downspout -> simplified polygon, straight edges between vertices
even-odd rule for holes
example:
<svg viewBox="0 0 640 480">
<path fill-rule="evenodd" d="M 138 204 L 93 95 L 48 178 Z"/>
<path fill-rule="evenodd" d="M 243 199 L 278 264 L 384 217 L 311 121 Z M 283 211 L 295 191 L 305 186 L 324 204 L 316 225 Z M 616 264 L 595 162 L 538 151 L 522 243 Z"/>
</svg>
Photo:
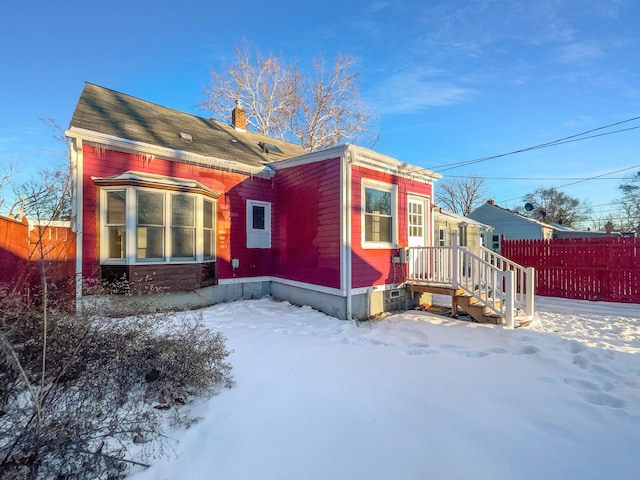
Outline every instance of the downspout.
<svg viewBox="0 0 640 480">
<path fill-rule="evenodd" d="M 341 266 L 343 291 L 346 297 L 346 320 L 352 320 L 352 251 L 351 247 L 352 215 L 351 209 L 352 205 L 351 167 L 352 159 L 352 153 L 347 146 L 345 154 L 341 161 L 342 204 L 341 217 L 342 241 L 342 250 L 341 254 L 342 262 Z"/>
<path fill-rule="evenodd" d="M 70 158 L 71 168 L 72 190 L 73 197 L 71 202 L 72 212 L 72 228 L 76 235 L 75 240 L 76 244 L 75 253 L 75 279 L 76 301 L 76 312 L 79 309 L 82 297 L 82 275 L 83 241 L 83 226 L 82 228 L 83 210 L 82 206 L 83 200 L 83 184 L 82 179 L 83 175 L 82 148 L 83 150 L 82 140 L 78 138 L 74 138 L 70 143 Z"/>
</svg>

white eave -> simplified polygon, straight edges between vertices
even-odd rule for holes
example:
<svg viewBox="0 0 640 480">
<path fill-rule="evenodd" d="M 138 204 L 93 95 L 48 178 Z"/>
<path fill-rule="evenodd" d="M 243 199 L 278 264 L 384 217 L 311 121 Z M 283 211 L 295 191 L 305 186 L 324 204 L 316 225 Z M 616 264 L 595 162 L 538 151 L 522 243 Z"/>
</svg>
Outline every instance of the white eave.
<svg viewBox="0 0 640 480">
<path fill-rule="evenodd" d="M 312 163 L 328 159 L 348 156 L 346 152 L 349 152 L 353 164 L 365 167 L 374 170 L 410 179 L 431 183 L 443 177 L 442 175 L 426 169 L 400 161 L 392 157 L 387 156 L 362 147 L 358 147 L 353 145 L 340 145 L 318 150 L 289 159 L 283 160 L 268 164 L 275 170 Z"/>
<path fill-rule="evenodd" d="M 260 166 L 253 166 L 209 156 L 202 155 L 186 151 L 126 139 L 81 128 L 71 127 L 64 133 L 67 137 L 81 140 L 87 143 L 132 153 L 152 156 L 172 161 L 189 164 L 193 164 L 265 178 L 272 178 L 274 174 L 273 169 L 266 165 Z"/>
</svg>

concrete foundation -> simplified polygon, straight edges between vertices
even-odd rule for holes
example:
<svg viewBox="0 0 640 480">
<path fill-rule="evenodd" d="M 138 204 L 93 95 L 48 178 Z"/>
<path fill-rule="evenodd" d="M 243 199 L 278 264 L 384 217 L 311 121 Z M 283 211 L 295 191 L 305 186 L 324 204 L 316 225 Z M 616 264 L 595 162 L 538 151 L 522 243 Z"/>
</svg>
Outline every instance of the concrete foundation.
<svg viewBox="0 0 640 480">
<path fill-rule="evenodd" d="M 324 289 L 315 289 L 313 285 L 293 285 L 273 279 L 250 281 L 240 281 L 183 292 L 173 292 L 156 295 L 127 296 L 123 295 L 101 296 L 92 295 L 83 297 L 81 305 L 101 312 L 116 306 L 119 314 L 133 313 L 142 310 L 175 310 L 203 308 L 217 303 L 260 298 L 268 296 L 300 306 L 308 306 L 339 319 L 347 319 L 347 300 L 337 291 L 333 293 Z M 400 285 L 358 290 L 352 294 L 351 309 L 351 318 L 357 320 L 365 320 L 383 313 L 411 309 L 420 304 L 431 303 L 431 294 L 412 293 L 407 287 Z"/>
</svg>

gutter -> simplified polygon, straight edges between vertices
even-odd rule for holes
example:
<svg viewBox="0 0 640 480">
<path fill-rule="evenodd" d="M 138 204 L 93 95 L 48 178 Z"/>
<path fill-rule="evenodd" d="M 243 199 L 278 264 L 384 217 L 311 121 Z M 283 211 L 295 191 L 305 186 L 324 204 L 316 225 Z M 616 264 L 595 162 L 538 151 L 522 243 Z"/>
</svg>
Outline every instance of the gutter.
<svg viewBox="0 0 640 480">
<path fill-rule="evenodd" d="M 83 176 L 83 146 L 82 139 L 78 138 L 74 138 L 70 143 L 70 155 L 72 187 L 73 196 L 71 205 L 72 209 L 72 220 L 71 225 L 72 231 L 76 233 L 75 240 L 76 244 L 75 253 L 75 279 L 76 301 L 76 312 L 81 304 L 82 294 L 82 271 L 83 249 L 83 229 L 82 225 L 83 213 L 83 184 L 82 180 Z"/>
<path fill-rule="evenodd" d="M 352 320 L 353 315 L 352 308 L 352 237 L 351 233 L 352 227 L 352 214 L 351 210 L 352 204 L 351 165 L 353 160 L 351 151 L 348 148 L 341 160 L 342 205 L 341 214 L 342 245 L 341 258 L 341 279 L 342 289 L 346 298 L 346 320 Z"/>
</svg>

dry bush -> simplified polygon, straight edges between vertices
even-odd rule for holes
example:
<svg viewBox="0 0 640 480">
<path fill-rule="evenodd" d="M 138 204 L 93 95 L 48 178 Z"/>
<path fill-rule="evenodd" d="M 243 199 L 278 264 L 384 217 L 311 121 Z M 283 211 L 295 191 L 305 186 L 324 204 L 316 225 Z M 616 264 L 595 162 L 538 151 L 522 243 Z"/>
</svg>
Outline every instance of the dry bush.
<svg viewBox="0 0 640 480">
<path fill-rule="evenodd" d="M 144 464 L 149 456 L 163 454 L 169 446 L 160 428 L 168 410 L 178 409 L 195 396 L 215 394 L 219 387 L 230 387 L 233 383 L 224 336 L 208 330 L 198 312 L 139 314 L 120 318 L 86 312 L 80 316 L 55 307 L 29 306 L 4 295 L 0 301 L 0 438 L 0 479 L 78 479 L 121 478 L 130 464 Z M 183 412 L 174 416 L 189 424 L 193 419 Z"/>
</svg>

